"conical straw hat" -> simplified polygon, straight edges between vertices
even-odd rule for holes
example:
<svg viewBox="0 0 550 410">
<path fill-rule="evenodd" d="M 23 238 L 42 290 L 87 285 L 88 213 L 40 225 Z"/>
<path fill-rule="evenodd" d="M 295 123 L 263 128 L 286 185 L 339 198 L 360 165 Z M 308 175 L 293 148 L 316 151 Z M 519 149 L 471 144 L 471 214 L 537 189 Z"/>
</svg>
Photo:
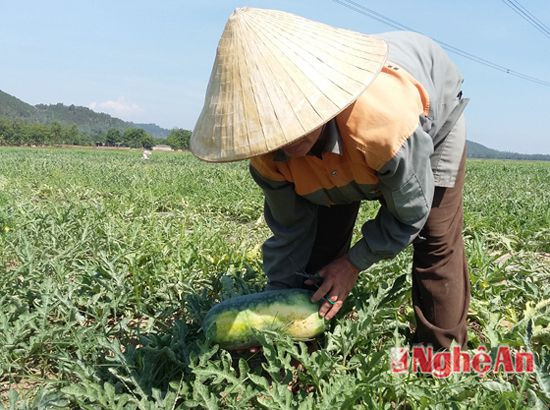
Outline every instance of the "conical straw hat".
<svg viewBox="0 0 550 410">
<path fill-rule="evenodd" d="M 281 11 L 239 7 L 229 18 L 219 43 L 202 110 L 191 136 L 191 150 L 198 157 L 206 161 L 219 162 L 245 159 L 275 150 L 298 139 L 319 127 L 349 106 L 367 87 L 380 71 L 386 59 L 388 45 L 382 40 L 352 31 L 336 28 Z"/>
</svg>

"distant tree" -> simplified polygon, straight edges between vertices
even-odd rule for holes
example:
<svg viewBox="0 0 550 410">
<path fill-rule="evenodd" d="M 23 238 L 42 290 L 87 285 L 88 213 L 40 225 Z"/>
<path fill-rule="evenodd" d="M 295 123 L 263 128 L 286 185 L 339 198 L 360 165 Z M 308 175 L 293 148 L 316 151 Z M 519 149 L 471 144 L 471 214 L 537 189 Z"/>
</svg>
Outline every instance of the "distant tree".
<svg viewBox="0 0 550 410">
<path fill-rule="evenodd" d="M 81 136 L 77 126 L 73 124 L 67 128 L 65 128 L 64 133 L 64 137 L 63 139 L 65 143 L 69 144 L 80 145 L 81 141 Z"/>
<path fill-rule="evenodd" d="M 152 147 L 154 143 L 152 138 L 145 130 L 137 128 L 129 128 L 124 131 L 123 137 L 123 141 L 124 145 L 134 148 L 140 148 L 146 145 Z"/>
<path fill-rule="evenodd" d="M 183 129 L 177 128 L 173 128 L 170 132 L 165 142 L 174 149 L 189 149 L 190 139 L 191 135 L 191 131 Z"/>
<path fill-rule="evenodd" d="M 145 149 L 152 149 L 155 144 L 155 142 L 152 136 L 148 134 L 146 134 L 142 140 L 142 147 Z"/>
<path fill-rule="evenodd" d="M 91 142 L 95 145 L 99 144 L 100 145 L 106 144 L 106 132 L 99 130 L 96 129 L 91 133 L 90 138 Z"/>
<path fill-rule="evenodd" d="M 106 145 L 113 146 L 117 143 L 122 141 L 122 136 L 119 130 L 117 129 L 112 128 L 110 129 L 109 129 L 105 138 L 105 141 Z"/>
<path fill-rule="evenodd" d="M 30 145 L 34 144 L 39 145 L 44 145 L 50 142 L 49 139 L 50 130 L 47 125 L 37 124 L 31 124 L 21 127 L 27 131 L 23 133 L 24 139 L 21 143 Z"/>
<path fill-rule="evenodd" d="M 25 143 L 27 139 L 29 124 L 26 124 L 21 121 L 15 120 L 12 124 L 12 139 L 9 145 L 21 145 Z"/>
<path fill-rule="evenodd" d="M 0 145 L 9 145 L 13 143 L 13 121 L 7 119 L 1 118 L 0 119 Z"/>
<path fill-rule="evenodd" d="M 64 138 L 62 126 L 58 121 L 54 122 L 50 125 L 50 137 L 49 139 L 51 143 L 63 143 L 63 136 Z"/>
<path fill-rule="evenodd" d="M 47 145 L 65 143 L 79 145 L 90 145 L 94 142 L 89 135 L 81 132 L 75 124 L 68 126 L 64 126 L 57 122 L 50 124 L 45 124 L 26 122 L 20 120 L 0 119 L 0 145 Z"/>
</svg>

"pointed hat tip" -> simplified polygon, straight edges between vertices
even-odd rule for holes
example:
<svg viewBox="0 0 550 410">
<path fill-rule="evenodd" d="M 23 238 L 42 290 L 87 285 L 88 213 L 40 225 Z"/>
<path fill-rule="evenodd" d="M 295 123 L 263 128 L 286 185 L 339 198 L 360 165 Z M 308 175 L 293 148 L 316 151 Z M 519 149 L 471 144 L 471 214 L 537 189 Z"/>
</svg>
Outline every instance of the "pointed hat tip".
<svg viewBox="0 0 550 410">
<path fill-rule="evenodd" d="M 230 18 L 232 18 L 238 16 L 239 14 L 243 14 L 249 11 L 250 9 L 250 7 L 237 7 L 239 8 L 235 8 L 235 9 L 231 15 Z"/>
</svg>

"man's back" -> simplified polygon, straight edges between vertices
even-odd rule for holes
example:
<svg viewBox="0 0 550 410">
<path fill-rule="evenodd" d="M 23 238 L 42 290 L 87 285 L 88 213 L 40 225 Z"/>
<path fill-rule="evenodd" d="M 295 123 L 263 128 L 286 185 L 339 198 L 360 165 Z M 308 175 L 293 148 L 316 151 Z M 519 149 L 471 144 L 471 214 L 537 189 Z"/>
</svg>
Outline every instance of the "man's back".
<svg viewBox="0 0 550 410">
<path fill-rule="evenodd" d="M 457 96 L 461 89 L 463 78 L 457 67 L 438 44 L 428 37 L 414 32 L 401 31 L 376 34 L 375 36 L 383 39 L 388 42 L 389 46 L 388 60 L 400 66 L 406 70 L 422 84 L 430 97 L 430 117 L 433 121 L 432 128 L 429 133 L 434 136 L 458 102 Z"/>
</svg>

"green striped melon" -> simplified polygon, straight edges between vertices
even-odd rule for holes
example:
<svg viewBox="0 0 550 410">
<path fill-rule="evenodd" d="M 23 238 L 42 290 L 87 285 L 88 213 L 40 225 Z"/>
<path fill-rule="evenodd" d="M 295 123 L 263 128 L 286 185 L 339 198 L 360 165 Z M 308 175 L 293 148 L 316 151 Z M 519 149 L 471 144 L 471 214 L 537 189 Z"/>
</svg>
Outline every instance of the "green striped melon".
<svg viewBox="0 0 550 410">
<path fill-rule="evenodd" d="M 318 313 L 320 303 L 311 303 L 312 292 L 304 289 L 282 289 L 262 292 L 230 298 L 216 305 L 207 313 L 202 326 L 208 340 L 212 343 L 216 343 L 227 349 L 238 349 L 258 345 L 254 331 L 271 330 L 285 334 L 296 340 L 309 340 L 322 333 L 326 326 L 325 320 Z"/>
</svg>

